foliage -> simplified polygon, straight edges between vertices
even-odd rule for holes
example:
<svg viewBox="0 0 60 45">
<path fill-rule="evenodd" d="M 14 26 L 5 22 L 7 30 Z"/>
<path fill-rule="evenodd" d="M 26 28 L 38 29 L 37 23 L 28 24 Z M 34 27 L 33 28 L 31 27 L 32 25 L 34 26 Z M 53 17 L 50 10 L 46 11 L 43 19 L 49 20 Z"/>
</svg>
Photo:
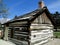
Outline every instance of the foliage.
<svg viewBox="0 0 60 45">
<path fill-rule="evenodd" d="M 3 0 L 0 0 L 0 17 L 3 18 L 7 18 L 7 14 L 9 13 L 7 13 L 8 11 L 8 10 L 3 2 Z"/>
<path fill-rule="evenodd" d="M 52 14 L 52 18 L 53 17 L 56 24 L 56 27 L 59 28 L 60 28 L 60 14 L 57 10 L 56 13 Z"/>
</svg>

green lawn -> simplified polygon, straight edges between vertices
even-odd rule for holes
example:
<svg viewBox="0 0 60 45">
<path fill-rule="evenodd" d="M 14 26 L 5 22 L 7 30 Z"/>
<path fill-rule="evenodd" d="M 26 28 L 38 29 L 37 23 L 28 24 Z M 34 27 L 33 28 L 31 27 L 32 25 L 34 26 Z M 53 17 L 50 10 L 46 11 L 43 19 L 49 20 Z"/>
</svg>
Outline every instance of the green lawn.
<svg viewBox="0 0 60 45">
<path fill-rule="evenodd" d="M 60 32 L 54 32 L 54 37 L 56 38 L 60 38 Z"/>
</svg>

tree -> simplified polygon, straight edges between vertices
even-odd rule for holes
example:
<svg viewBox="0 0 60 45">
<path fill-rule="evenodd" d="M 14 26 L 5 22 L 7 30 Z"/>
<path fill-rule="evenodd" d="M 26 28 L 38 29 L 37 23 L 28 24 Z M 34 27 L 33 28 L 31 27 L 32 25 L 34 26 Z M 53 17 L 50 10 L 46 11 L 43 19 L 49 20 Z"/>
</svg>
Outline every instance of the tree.
<svg viewBox="0 0 60 45">
<path fill-rule="evenodd" d="M 8 20 L 7 19 L 8 13 L 8 9 L 6 8 L 4 2 L 3 4 L 3 0 L 0 0 L 0 18 L 4 18 L 4 21 Z"/>
</svg>

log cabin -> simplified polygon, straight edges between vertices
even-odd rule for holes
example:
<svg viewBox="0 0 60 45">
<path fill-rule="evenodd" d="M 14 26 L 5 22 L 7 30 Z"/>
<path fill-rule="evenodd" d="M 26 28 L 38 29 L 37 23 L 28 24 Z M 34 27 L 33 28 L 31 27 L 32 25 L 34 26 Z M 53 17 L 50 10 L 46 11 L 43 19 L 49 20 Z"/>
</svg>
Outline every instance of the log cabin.
<svg viewBox="0 0 60 45">
<path fill-rule="evenodd" d="M 53 31 L 55 24 L 55 23 L 48 9 L 44 4 L 43 1 L 40 1 L 39 4 L 39 8 L 31 12 L 18 17 L 16 17 L 16 18 L 9 21 L 5 23 L 4 24 L 5 28 L 4 33 L 4 40 L 10 40 L 15 43 L 16 43 L 23 45 L 40 45 L 45 43 L 49 41 L 48 40 L 52 39 L 50 38 L 53 37 Z M 21 42 L 22 43 L 20 43 L 20 42 Z"/>
</svg>

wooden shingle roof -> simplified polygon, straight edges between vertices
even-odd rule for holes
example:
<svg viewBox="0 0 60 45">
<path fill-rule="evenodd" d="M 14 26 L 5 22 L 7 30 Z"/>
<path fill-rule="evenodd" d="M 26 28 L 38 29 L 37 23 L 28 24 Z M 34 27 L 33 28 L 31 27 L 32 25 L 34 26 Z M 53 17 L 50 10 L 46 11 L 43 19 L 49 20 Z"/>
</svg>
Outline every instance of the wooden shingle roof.
<svg viewBox="0 0 60 45">
<path fill-rule="evenodd" d="M 11 20 L 4 24 L 16 22 L 19 21 L 17 22 L 22 21 L 32 21 L 44 12 L 45 12 L 48 18 L 49 18 L 53 25 L 55 25 L 55 23 L 50 13 L 47 8 L 48 7 L 45 7 L 41 9 L 37 9 L 29 13 L 25 14 L 21 16 L 19 16 L 16 18 Z"/>
</svg>

